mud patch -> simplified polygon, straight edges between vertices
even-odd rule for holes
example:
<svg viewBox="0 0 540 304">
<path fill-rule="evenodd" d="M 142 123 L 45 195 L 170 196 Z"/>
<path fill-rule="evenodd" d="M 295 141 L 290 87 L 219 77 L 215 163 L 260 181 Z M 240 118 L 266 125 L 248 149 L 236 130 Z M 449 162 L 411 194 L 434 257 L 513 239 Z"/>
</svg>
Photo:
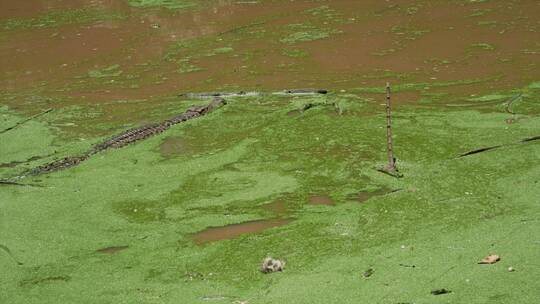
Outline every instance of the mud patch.
<svg viewBox="0 0 540 304">
<path fill-rule="evenodd" d="M 335 203 L 333 199 L 327 196 L 313 195 L 311 196 L 310 196 L 308 200 L 310 205 L 327 205 L 331 206 L 335 205 Z"/>
<path fill-rule="evenodd" d="M 292 221 L 292 219 L 283 219 L 275 218 L 273 219 L 252 221 L 238 224 L 234 224 L 221 227 L 212 227 L 192 235 L 192 237 L 196 244 L 200 245 L 216 241 L 232 239 L 240 236 L 246 234 L 260 233 L 268 229 L 285 225 Z"/>
<path fill-rule="evenodd" d="M 269 203 L 262 206 L 262 209 L 273 213 L 274 214 L 278 216 L 282 216 L 290 212 L 289 211 L 287 204 L 282 200 L 276 200 L 270 203 Z"/>
<path fill-rule="evenodd" d="M 110 246 L 112 247 L 107 247 L 96 250 L 97 253 L 108 254 L 115 254 L 122 251 L 126 250 L 130 247 L 128 246 Z"/>
</svg>

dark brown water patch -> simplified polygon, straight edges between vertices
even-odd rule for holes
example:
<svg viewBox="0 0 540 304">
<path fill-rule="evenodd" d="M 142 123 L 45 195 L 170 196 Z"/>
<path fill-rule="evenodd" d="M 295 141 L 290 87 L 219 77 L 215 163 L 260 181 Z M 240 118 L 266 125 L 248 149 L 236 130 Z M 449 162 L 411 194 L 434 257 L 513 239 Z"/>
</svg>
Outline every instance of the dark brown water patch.
<svg viewBox="0 0 540 304">
<path fill-rule="evenodd" d="M 262 209 L 269 211 L 277 215 L 281 216 L 288 213 L 288 208 L 284 200 L 276 200 L 272 202 L 262 206 Z"/>
<path fill-rule="evenodd" d="M 112 247 L 107 247 L 96 250 L 97 253 L 108 254 L 115 254 L 119 252 L 123 251 L 129 248 L 129 246 L 110 246 Z"/>
<path fill-rule="evenodd" d="M 332 198 L 331 198 L 327 196 L 313 195 L 309 197 L 309 204 L 314 205 L 331 205 L 329 206 L 335 205 L 335 203 Z"/>
<path fill-rule="evenodd" d="M 81 8 L 88 4 L 88 1 L 76 0 L 57 0 L 53 1 L 39 0 L 10 1 L 5 0 L 0 2 L 0 20 L 14 18 L 27 18 L 42 14 L 48 11 L 53 10 Z"/>
<path fill-rule="evenodd" d="M 207 91 L 233 84 L 238 89 L 281 89 L 285 87 L 326 87 L 337 89 L 379 86 L 388 80 L 394 83 L 431 83 L 505 75 L 490 82 L 450 87 L 431 88 L 429 92 L 440 91 L 453 95 L 444 98 L 444 102 L 470 94 L 478 94 L 515 88 L 539 78 L 540 73 L 535 59 L 540 35 L 536 21 L 540 8 L 535 1 L 520 1 L 516 2 L 486 1 L 480 3 L 421 2 L 412 13 L 406 11 L 412 2 L 400 1 L 391 4 L 376 0 L 356 1 L 345 0 L 325 1 L 325 5 L 337 12 L 335 18 L 309 13 L 305 9 L 322 6 L 316 1 L 260 1 L 250 4 L 234 1 L 210 1 L 196 9 L 169 14 L 158 10 L 129 9 L 125 0 L 92 1 L 72 0 L 29 0 L 25 1 L 0 1 L 0 17 L 11 18 L 41 14 L 48 10 L 91 6 L 107 12 L 124 14 L 127 18 L 120 20 L 3 32 L 0 45 L 0 90 L 12 92 L 36 88 L 36 84 L 44 82 L 44 95 L 65 95 L 72 97 L 53 105 L 60 108 L 69 103 L 88 105 L 111 100 L 148 99 L 163 95 L 172 95 L 179 91 Z M 299 43 L 289 46 L 277 41 L 294 32 L 287 24 L 312 24 L 324 31 L 342 31 L 325 39 Z M 126 106 L 121 110 L 102 108 L 108 120 L 131 123 L 148 114 L 141 107 L 154 109 L 162 103 L 158 101 Z M 89 71 L 102 69 L 118 64 L 121 76 L 95 79 L 87 76 Z M 179 73 L 176 61 L 191 57 L 192 64 L 203 69 L 192 73 Z M 35 110 L 35 104 L 18 98 L 5 102 L 24 112 Z M 202 39 L 193 49 L 185 48 L 169 57 L 168 52 L 181 42 L 187 46 Z M 306 57 L 294 58 L 283 55 L 283 48 L 300 50 Z M 232 52 L 208 56 L 199 56 L 212 50 L 225 47 L 233 48 Z M 398 96 L 396 102 L 412 102 L 418 99 L 414 96 Z M 88 117 L 73 121 L 76 125 L 93 126 Z M 481 43 L 492 45 L 494 50 L 469 47 Z M 469 17 L 481 8 L 490 12 L 484 16 Z M 478 23 L 487 21 L 497 21 L 489 27 Z M 376 78 L 363 77 L 374 73 Z"/>
<path fill-rule="evenodd" d="M 236 238 L 242 235 L 246 234 L 259 233 L 268 229 L 285 225 L 292 221 L 292 219 L 287 219 L 273 218 L 275 219 L 260 220 L 252 221 L 238 224 L 234 224 L 221 227 L 212 227 L 197 233 L 192 236 L 196 244 L 200 245 L 211 242 Z"/>
<path fill-rule="evenodd" d="M 382 188 L 377 190 L 369 192 L 365 191 L 359 192 L 351 195 L 347 198 L 350 200 L 356 201 L 360 203 L 364 203 L 365 202 L 373 197 L 386 195 L 395 192 L 399 191 L 402 189 L 397 189 L 393 190 L 388 188 Z"/>
</svg>

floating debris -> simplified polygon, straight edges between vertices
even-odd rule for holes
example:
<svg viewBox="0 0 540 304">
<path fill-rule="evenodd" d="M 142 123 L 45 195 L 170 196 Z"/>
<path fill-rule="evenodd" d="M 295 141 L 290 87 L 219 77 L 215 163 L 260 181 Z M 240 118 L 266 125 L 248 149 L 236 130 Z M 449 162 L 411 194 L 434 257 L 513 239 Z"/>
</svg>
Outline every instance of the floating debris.
<svg viewBox="0 0 540 304">
<path fill-rule="evenodd" d="M 440 289 L 432 290 L 431 293 L 433 295 L 439 295 L 451 293 L 451 291 L 444 288 Z"/>
<path fill-rule="evenodd" d="M 286 262 L 281 260 L 275 259 L 272 258 L 272 257 L 268 257 L 264 259 L 260 269 L 261 272 L 266 273 L 279 272 L 283 271 Z"/>
<path fill-rule="evenodd" d="M 364 278 L 368 278 L 374 274 L 374 269 L 370 268 L 365 271 L 364 272 L 362 275 Z"/>
<path fill-rule="evenodd" d="M 481 260 L 478 264 L 493 264 L 499 261 L 500 261 L 500 257 L 497 255 L 488 255 L 488 256 Z"/>
</svg>

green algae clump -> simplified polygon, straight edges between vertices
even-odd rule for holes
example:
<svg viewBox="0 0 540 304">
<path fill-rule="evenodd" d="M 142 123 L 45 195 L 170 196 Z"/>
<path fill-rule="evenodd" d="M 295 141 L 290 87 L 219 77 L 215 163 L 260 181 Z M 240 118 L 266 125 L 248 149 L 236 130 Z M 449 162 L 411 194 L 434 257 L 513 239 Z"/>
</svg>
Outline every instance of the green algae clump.
<svg viewBox="0 0 540 304">
<path fill-rule="evenodd" d="M 182 9 L 194 7 L 196 5 L 193 1 L 175 0 L 128 0 L 129 5 L 138 8 L 142 8 L 161 7 L 169 9 Z"/>
</svg>

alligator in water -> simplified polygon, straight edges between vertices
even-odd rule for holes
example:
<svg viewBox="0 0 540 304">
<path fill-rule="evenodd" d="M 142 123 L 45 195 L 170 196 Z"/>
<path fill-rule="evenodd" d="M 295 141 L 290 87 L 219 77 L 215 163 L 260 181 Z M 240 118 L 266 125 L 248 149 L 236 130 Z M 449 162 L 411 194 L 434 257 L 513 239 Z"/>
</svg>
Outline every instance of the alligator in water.
<svg viewBox="0 0 540 304">
<path fill-rule="evenodd" d="M 37 167 L 28 171 L 23 175 L 36 175 L 48 173 L 72 167 L 78 165 L 95 154 L 108 149 L 125 147 L 130 144 L 150 137 L 161 133 L 168 129 L 173 125 L 198 117 L 203 116 L 226 103 L 225 97 L 255 96 L 278 95 L 283 95 L 287 96 L 296 95 L 308 95 L 327 94 L 329 91 L 322 89 L 292 89 L 276 92 L 246 92 L 242 91 L 235 93 L 218 92 L 212 93 L 188 93 L 180 94 L 179 97 L 202 99 L 213 99 L 213 101 L 207 105 L 203 106 L 196 106 L 189 108 L 186 112 L 161 122 L 147 125 L 125 131 L 108 139 L 103 142 L 93 146 L 91 149 L 80 155 L 66 157 Z M 14 182 L 4 180 L 4 184 L 13 184 Z"/>
<path fill-rule="evenodd" d="M 121 148 L 130 144 L 161 133 L 176 124 L 198 117 L 205 115 L 217 108 L 227 103 L 222 97 L 214 97 L 213 101 L 209 104 L 204 106 L 195 106 L 190 108 L 184 113 L 161 122 L 147 125 L 136 128 L 130 129 L 112 137 L 105 141 L 94 146 L 89 150 L 81 155 L 77 156 L 71 156 L 42 165 L 30 170 L 29 175 L 35 175 L 47 173 L 72 167 L 79 164 L 95 154 L 108 149 L 117 148 Z"/>
</svg>

